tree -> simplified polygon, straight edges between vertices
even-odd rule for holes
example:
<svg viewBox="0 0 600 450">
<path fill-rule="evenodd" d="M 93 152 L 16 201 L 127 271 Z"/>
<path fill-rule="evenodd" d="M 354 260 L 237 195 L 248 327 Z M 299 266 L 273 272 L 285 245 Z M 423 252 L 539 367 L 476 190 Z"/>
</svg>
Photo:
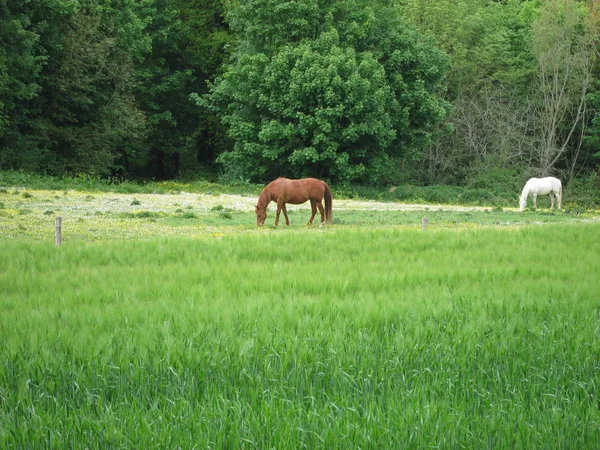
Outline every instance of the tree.
<svg viewBox="0 0 600 450">
<path fill-rule="evenodd" d="M 29 161 L 37 158 L 33 155 L 28 154 L 24 157 L 23 150 L 31 146 L 32 141 L 23 135 L 28 126 L 28 117 L 29 111 L 23 109 L 22 105 L 37 97 L 41 89 L 40 82 L 40 73 L 45 57 L 39 53 L 39 35 L 31 30 L 31 13 L 26 10 L 26 2 L 14 2 L 0 2 L 0 5 L 0 77 L 0 168 L 5 167 L 29 166 Z"/>
<path fill-rule="evenodd" d="M 533 2 L 518 0 L 495 2 L 487 0 L 441 0 L 434 2 L 423 0 L 403 0 L 405 14 L 422 32 L 433 35 L 440 45 L 452 57 L 452 67 L 447 78 L 448 88 L 445 98 L 454 105 L 454 109 L 444 125 L 452 134 L 442 133 L 428 149 L 424 163 L 424 178 L 427 183 L 446 182 L 462 182 L 472 176 L 499 167 L 507 168 L 522 164 L 529 154 L 532 144 L 530 119 L 530 86 L 535 73 L 535 60 L 529 47 Z"/>
<path fill-rule="evenodd" d="M 410 153 L 416 157 L 430 141 L 435 124 L 445 117 L 449 105 L 439 98 L 443 78 L 449 64 L 445 55 L 404 22 L 399 8 L 358 1 L 336 1 L 324 4 L 315 0 L 290 1 L 274 0 L 253 0 L 248 2 L 232 3 L 227 18 L 236 37 L 236 46 L 230 63 L 225 66 L 223 75 L 215 80 L 209 95 L 198 101 L 219 113 L 234 143 L 233 149 L 222 154 L 220 160 L 231 174 L 263 181 L 280 175 L 329 177 L 341 180 L 379 180 L 390 169 L 392 160 Z"/>
<path fill-rule="evenodd" d="M 587 98 L 590 104 L 591 117 L 590 124 L 585 137 L 585 141 L 591 150 L 591 152 L 595 158 L 600 158 L 600 80 L 597 80 L 594 87 L 588 95 Z"/>
<path fill-rule="evenodd" d="M 570 149 L 578 155 L 581 139 L 576 139 L 577 133 L 586 123 L 587 111 L 587 95 L 593 82 L 593 70 L 597 55 L 597 45 L 598 31 L 589 18 L 589 11 L 584 3 L 573 0 L 553 0 L 544 3 L 540 11 L 540 15 L 533 27 L 533 49 L 537 58 L 539 75 L 536 86 L 539 96 L 536 105 L 536 114 L 540 143 L 537 153 L 537 168 L 540 175 L 547 175 L 551 173 L 558 162 L 565 158 Z M 577 158 L 575 157 L 571 164 L 570 174 L 572 175 Z"/>
<path fill-rule="evenodd" d="M 130 159 L 129 169 L 155 176 L 160 179 L 173 178 L 194 170 L 200 162 L 211 163 L 217 150 L 209 144 L 216 134 L 214 121 L 189 98 L 191 92 L 207 92 L 206 81 L 214 76 L 224 56 L 224 46 L 229 38 L 225 26 L 221 20 L 221 2 L 213 0 L 176 1 L 154 0 L 147 3 L 140 13 L 147 23 L 146 32 L 151 42 L 151 50 L 136 67 L 137 80 L 136 97 L 148 118 L 149 126 L 148 140 L 135 151 L 135 157 Z"/>
<path fill-rule="evenodd" d="M 2 156 L 0 163 L 2 168 L 21 168 L 52 173 L 76 173 L 109 174 L 114 167 L 113 162 L 128 141 L 142 138 L 144 129 L 144 117 L 136 106 L 132 93 L 133 59 L 140 55 L 144 42 L 141 36 L 143 26 L 135 14 L 133 0 L 105 1 L 68 1 L 54 0 L 46 2 L 11 2 L 11 9 L 2 8 L 14 16 L 10 27 L 20 33 L 14 39 L 26 38 L 17 45 L 9 47 L 7 53 L 19 48 L 25 51 L 26 72 L 10 76 L 8 86 L 28 86 L 23 94 L 13 95 L 3 116 L 10 116 L 10 127 L 5 129 L 2 142 Z"/>
</svg>

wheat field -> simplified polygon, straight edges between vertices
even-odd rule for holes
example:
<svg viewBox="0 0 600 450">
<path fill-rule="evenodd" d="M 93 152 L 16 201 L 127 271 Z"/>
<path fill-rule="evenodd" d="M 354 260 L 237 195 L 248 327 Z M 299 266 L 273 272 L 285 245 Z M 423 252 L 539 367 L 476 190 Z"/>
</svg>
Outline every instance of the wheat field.
<svg viewBox="0 0 600 450">
<path fill-rule="evenodd" d="M 336 226 L 322 229 L 297 228 L 195 237 L 170 236 L 133 239 L 68 240 L 60 247 L 45 239 L 0 236 L 0 360 L 0 448 L 538 448 L 597 448 L 600 442 L 600 320 L 599 281 L 600 225 L 596 223 L 564 223 L 510 227 L 432 227 L 425 232 L 410 228 Z"/>
</svg>

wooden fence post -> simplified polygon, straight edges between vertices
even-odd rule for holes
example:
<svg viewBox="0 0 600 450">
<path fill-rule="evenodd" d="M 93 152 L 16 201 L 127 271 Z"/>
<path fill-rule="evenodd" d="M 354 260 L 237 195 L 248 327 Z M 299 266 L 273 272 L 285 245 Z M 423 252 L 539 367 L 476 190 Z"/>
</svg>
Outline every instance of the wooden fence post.
<svg viewBox="0 0 600 450">
<path fill-rule="evenodd" d="M 421 222 L 422 228 L 422 230 L 426 230 L 427 228 L 428 222 L 427 218 L 423 217 L 422 220 L 422 224 Z"/>
<path fill-rule="evenodd" d="M 55 245 L 60 246 L 62 242 L 62 219 L 59 215 L 55 220 Z"/>
</svg>

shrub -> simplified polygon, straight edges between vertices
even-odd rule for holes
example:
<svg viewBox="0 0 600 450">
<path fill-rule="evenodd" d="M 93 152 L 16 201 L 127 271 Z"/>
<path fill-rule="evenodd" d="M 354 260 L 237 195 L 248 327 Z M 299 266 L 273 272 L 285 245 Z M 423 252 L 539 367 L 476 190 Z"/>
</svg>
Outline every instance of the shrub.
<svg viewBox="0 0 600 450">
<path fill-rule="evenodd" d="M 446 204 L 453 204 L 458 202 L 458 189 L 451 186 L 447 186 L 435 185 L 433 186 L 427 186 L 422 188 L 422 197 L 426 202 Z"/>
<path fill-rule="evenodd" d="M 476 204 L 480 205 L 487 204 L 495 204 L 495 197 L 494 193 L 486 189 L 482 189 L 466 188 L 459 196 L 459 202 L 467 204 Z"/>
<path fill-rule="evenodd" d="M 497 167 L 483 172 L 476 172 L 471 174 L 467 181 L 467 187 L 470 188 L 490 190 L 490 191 L 507 193 L 511 192 L 520 191 L 522 187 L 522 174 L 516 169 L 508 169 Z"/>
<path fill-rule="evenodd" d="M 574 203 L 583 207 L 594 208 L 600 206 L 600 178 L 596 172 L 592 172 L 586 176 L 573 179 L 568 185 L 563 188 L 563 204 L 567 199 L 570 203 Z"/>
</svg>

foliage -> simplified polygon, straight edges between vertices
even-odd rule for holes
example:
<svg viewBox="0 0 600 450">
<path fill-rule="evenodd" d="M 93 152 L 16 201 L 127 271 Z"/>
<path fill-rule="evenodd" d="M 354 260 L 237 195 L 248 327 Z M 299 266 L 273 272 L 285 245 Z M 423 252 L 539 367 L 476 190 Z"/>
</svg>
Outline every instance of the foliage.
<svg viewBox="0 0 600 450">
<path fill-rule="evenodd" d="M 55 173 L 81 173 L 104 174 L 109 172 L 120 148 L 128 142 L 142 137 L 144 130 L 144 116 L 136 106 L 132 95 L 134 60 L 143 50 L 144 41 L 141 35 L 143 25 L 135 14 L 133 0 L 122 0 L 116 3 L 79 1 L 67 2 L 58 0 L 49 2 L 29 2 L 5 3 L 1 10 L 13 27 L 23 26 L 25 71 L 18 73 L 9 73 L 7 86 L 29 86 L 27 94 L 21 94 L 20 102 L 5 104 L 5 124 L 2 130 L 2 152 L 0 167 L 17 168 Z M 15 54 L 7 54 L 7 61 L 10 66 Z"/>
<path fill-rule="evenodd" d="M 45 60 L 44 56 L 36 55 L 36 48 L 39 43 L 39 36 L 29 29 L 30 21 L 27 16 L 19 13 L 19 8 L 24 6 L 19 2 L 11 2 L 11 5 L 3 1 L 0 5 L 0 20 L 3 25 L 0 31 L 0 138 L 6 139 L 5 135 L 11 135 L 15 126 L 15 120 L 23 120 L 23 118 L 14 118 L 14 112 L 20 104 L 36 96 L 40 90 L 39 81 L 39 73 L 41 69 L 41 62 Z"/>
<path fill-rule="evenodd" d="M 588 95 L 588 99 L 593 113 L 587 133 L 584 143 L 590 148 L 590 153 L 593 152 L 594 158 L 600 158 L 600 80 L 597 80 L 595 86 L 592 86 Z"/>
<path fill-rule="evenodd" d="M 537 84 L 536 101 L 536 122 L 539 128 L 540 145 L 535 154 L 537 161 L 536 167 L 541 175 L 550 175 L 557 164 L 562 161 L 570 149 L 577 148 L 572 142 L 578 129 L 586 125 L 586 96 L 593 82 L 594 65 L 598 58 L 600 33 L 598 29 L 600 22 L 596 23 L 589 20 L 589 11 L 585 4 L 575 0 L 554 0 L 546 2 L 540 9 L 540 16 L 533 24 L 533 33 L 532 46 L 537 62 L 539 75 Z M 575 161 L 571 164 L 576 164 L 577 153 L 573 152 Z"/>
<path fill-rule="evenodd" d="M 433 2 L 418 0 L 406 0 L 405 5 L 405 14 L 422 32 L 434 35 L 441 47 L 447 51 L 452 59 L 452 68 L 448 76 L 448 90 L 447 99 L 453 103 L 454 109 L 446 125 L 452 133 L 442 133 L 426 153 L 425 166 L 420 177 L 428 183 L 464 183 L 471 171 L 487 171 L 494 167 L 506 168 L 521 160 L 534 145 L 531 138 L 532 132 L 529 117 L 527 96 L 535 76 L 534 59 L 529 45 L 534 2 L 521 1 L 493 2 L 485 0 L 444 0 Z"/>
<path fill-rule="evenodd" d="M 494 168 L 487 172 L 476 172 L 471 174 L 468 181 L 468 186 L 474 188 L 483 189 L 493 191 L 520 192 L 526 180 L 522 176 L 518 170 L 514 169 L 508 169 Z"/>
<path fill-rule="evenodd" d="M 405 184 L 468 185 L 475 174 L 514 169 L 524 177 L 553 171 L 567 182 L 598 169 L 598 112 L 600 9 L 596 1 L 483 0 L 321 1 L 256 0 L 245 2 L 234 0 L 56 0 L 34 1 L 12 0 L 0 2 L 0 168 L 58 175 L 91 174 L 130 180 L 218 179 L 225 184 L 269 181 L 276 176 L 314 175 L 335 182 L 350 182 L 377 187 Z"/>
<path fill-rule="evenodd" d="M 204 155 L 198 149 L 198 138 L 208 139 L 215 134 L 213 120 L 202 115 L 188 98 L 190 92 L 205 89 L 205 80 L 214 75 L 222 56 L 226 35 L 218 13 L 221 3 L 210 0 L 199 0 L 195 2 L 166 2 L 162 0 L 76 1 L 53 0 L 46 2 L 3 2 L 0 6 L 0 19 L 9 25 L 0 31 L 0 90 L 2 101 L 0 105 L 0 167 L 58 174 L 84 173 L 125 177 L 154 175 L 159 178 L 170 178 L 187 172 L 178 166 L 183 162 L 192 170 L 202 161 L 211 160 L 215 154 Z"/>
<path fill-rule="evenodd" d="M 531 80 L 534 75 L 534 67 L 530 52 L 527 46 L 532 17 L 529 11 L 538 2 L 524 1 L 491 2 L 487 0 L 441 0 L 434 2 L 423 0 L 405 0 L 404 9 L 406 17 L 418 26 L 421 31 L 434 35 L 441 47 L 449 53 L 452 59 L 452 69 L 449 76 L 449 93 L 452 100 L 475 95 L 488 88 L 490 82 L 506 86 L 525 87 Z"/>
<path fill-rule="evenodd" d="M 452 58 L 452 68 L 448 80 L 448 93 L 456 111 L 450 118 L 457 132 L 450 138 L 442 135 L 427 155 L 427 182 L 432 183 L 447 180 L 454 183 L 462 183 L 470 171 L 517 167 L 523 172 L 537 175 L 559 172 L 568 180 L 588 161 L 593 148 L 581 148 L 581 134 L 585 134 L 590 114 L 585 95 L 597 73 L 598 14 L 596 2 L 574 1 L 543 2 L 518 0 L 503 2 L 454 0 L 450 1 L 427 2 L 422 0 L 407 0 L 405 10 L 408 18 L 423 31 L 432 33 Z"/>
<path fill-rule="evenodd" d="M 156 179 L 171 179 L 195 171 L 201 163 L 212 163 L 218 150 L 208 143 L 217 135 L 215 120 L 196 107 L 189 97 L 191 92 L 206 92 L 206 81 L 214 76 L 224 56 L 224 46 L 228 40 L 228 35 L 220 17 L 221 3 L 215 0 L 173 1 L 160 1 L 147 2 L 140 12 L 147 24 L 145 31 L 151 42 L 151 50 L 137 66 L 136 74 L 138 82 L 136 89 L 136 98 L 148 117 L 149 125 L 148 138 L 143 143 L 130 149 L 123 157 L 123 170 L 127 173 L 152 173 Z"/>
<path fill-rule="evenodd" d="M 598 208 L 600 205 L 600 178 L 597 173 L 593 172 L 585 177 L 580 177 L 572 180 L 565 189 L 564 196 L 567 199 L 566 208 Z"/>
<path fill-rule="evenodd" d="M 211 107 L 221 115 L 234 144 L 233 149 L 219 158 L 229 170 L 235 169 L 243 176 L 262 181 L 281 175 L 296 177 L 309 175 L 335 179 L 377 181 L 395 156 L 417 153 L 432 140 L 432 128 L 447 114 L 448 105 L 437 96 L 448 63 L 444 56 L 403 21 L 399 8 L 378 5 L 368 6 L 359 1 L 333 2 L 330 6 L 318 5 L 315 1 L 287 2 L 276 0 L 259 0 L 232 5 L 228 18 L 237 39 L 235 52 L 223 75 L 215 81 L 210 95 L 199 101 Z"/>
</svg>

